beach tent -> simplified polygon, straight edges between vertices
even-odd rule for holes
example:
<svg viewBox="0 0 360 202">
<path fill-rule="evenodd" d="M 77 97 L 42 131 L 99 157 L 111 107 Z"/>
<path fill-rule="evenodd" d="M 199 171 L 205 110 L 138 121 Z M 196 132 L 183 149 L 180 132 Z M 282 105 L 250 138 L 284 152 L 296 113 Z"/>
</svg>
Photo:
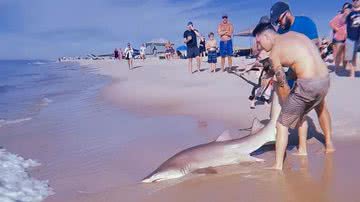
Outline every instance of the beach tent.
<svg viewBox="0 0 360 202">
<path fill-rule="evenodd" d="M 181 56 L 186 57 L 187 53 L 187 47 L 185 45 L 181 45 L 183 46 L 180 46 L 176 48 L 176 52 L 180 52 L 181 54 Z"/>
<path fill-rule="evenodd" d="M 154 53 L 154 46 L 155 48 L 157 53 L 165 53 L 165 44 L 170 40 L 163 39 L 165 38 L 161 38 L 159 39 L 155 39 L 145 43 L 146 48 L 145 53 L 148 55 L 153 55 Z M 173 43 L 172 45 L 174 45 Z"/>
</svg>

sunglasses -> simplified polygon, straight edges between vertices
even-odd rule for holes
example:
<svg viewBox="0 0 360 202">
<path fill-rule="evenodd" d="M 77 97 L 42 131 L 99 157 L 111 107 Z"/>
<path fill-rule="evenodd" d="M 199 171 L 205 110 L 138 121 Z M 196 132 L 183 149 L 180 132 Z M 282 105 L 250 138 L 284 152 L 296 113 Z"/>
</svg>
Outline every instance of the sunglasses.
<svg viewBox="0 0 360 202">
<path fill-rule="evenodd" d="M 284 12 L 276 22 L 276 25 L 279 26 L 281 21 L 285 18 L 287 12 Z"/>
<path fill-rule="evenodd" d="M 360 0 L 354 0 L 351 2 L 358 2 Z"/>
</svg>

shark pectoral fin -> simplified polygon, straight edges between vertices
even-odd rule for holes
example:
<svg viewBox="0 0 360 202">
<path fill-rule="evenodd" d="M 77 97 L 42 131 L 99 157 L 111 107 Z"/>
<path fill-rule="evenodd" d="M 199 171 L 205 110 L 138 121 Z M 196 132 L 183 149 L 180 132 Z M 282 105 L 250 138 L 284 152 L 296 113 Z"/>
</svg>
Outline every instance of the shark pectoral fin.
<svg viewBox="0 0 360 202">
<path fill-rule="evenodd" d="M 250 134 L 254 134 L 258 132 L 258 131 L 264 127 L 264 123 L 263 125 L 256 117 L 253 121 L 252 125 L 251 132 Z"/>
<path fill-rule="evenodd" d="M 199 174 L 216 174 L 218 173 L 214 168 L 210 167 L 206 168 L 204 168 L 198 169 L 192 172 L 192 173 Z"/>
<path fill-rule="evenodd" d="M 221 142 L 231 140 L 232 138 L 230 134 L 229 130 L 227 130 L 223 132 L 215 141 L 217 142 Z"/>
</svg>

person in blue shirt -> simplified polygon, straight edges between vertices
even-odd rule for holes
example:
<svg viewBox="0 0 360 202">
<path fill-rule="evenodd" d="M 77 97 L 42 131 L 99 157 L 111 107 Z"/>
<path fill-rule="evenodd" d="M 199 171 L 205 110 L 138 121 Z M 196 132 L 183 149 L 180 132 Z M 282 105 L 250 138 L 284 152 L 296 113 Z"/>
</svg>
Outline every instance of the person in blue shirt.
<svg viewBox="0 0 360 202">
<path fill-rule="evenodd" d="M 270 13 L 270 19 L 272 24 L 279 27 L 277 32 L 280 34 L 283 34 L 287 32 L 292 31 L 304 34 L 306 36 L 310 39 L 314 41 L 318 46 L 319 42 L 319 38 L 317 29 L 316 25 L 313 21 L 313 20 L 308 17 L 304 16 L 295 16 L 291 13 L 289 5 L 284 2 L 280 1 L 279 1 L 272 6 Z"/>
<path fill-rule="evenodd" d="M 295 16 L 291 13 L 289 5 L 284 2 L 280 1 L 273 5 L 270 11 L 270 20 L 272 24 L 277 26 L 280 28 L 276 31 L 280 34 L 283 34 L 287 32 L 291 31 L 303 34 L 313 41 L 318 47 L 319 45 L 318 32 L 315 24 L 310 18 L 303 16 Z M 324 103 L 324 107 L 316 110 L 320 126 L 324 134 L 325 138 L 326 149 L 325 152 L 328 153 L 334 152 L 335 150 L 334 146 L 331 140 L 332 128 L 330 116 L 328 109 Z M 297 154 L 302 155 L 306 155 L 306 141 L 299 137 L 299 145 Z M 294 83 L 295 78 L 291 75 L 295 75 L 290 71 L 288 72 L 287 79 L 290 87 L 296 86 L 296 83 Z M 291 44 L 288 45 L 291 46 Z"/>
</svg>

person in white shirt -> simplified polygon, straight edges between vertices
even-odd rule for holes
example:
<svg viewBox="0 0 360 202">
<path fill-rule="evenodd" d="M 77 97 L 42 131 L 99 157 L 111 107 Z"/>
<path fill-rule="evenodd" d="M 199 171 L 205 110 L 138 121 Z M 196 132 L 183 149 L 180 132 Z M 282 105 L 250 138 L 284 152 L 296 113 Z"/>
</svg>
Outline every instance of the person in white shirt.
<svg viewBox="0 0 360 202">
<path fill-rule="evenodd" d="M 132 48 L 130 43 L 128 43 L 127 46 L 124 51 L 126 61 L 127 60 L 128 60 L 129 70 L 133 68 L 133 52 L 134 54 L 133 48 Z"/>
<path fill-rule="evenodd" d="M 143 45 L 140 47 L 140 59 L 145 60 L 145 51 L 146 49 L 145 44 L 141 44 Z"/>
</svg>

